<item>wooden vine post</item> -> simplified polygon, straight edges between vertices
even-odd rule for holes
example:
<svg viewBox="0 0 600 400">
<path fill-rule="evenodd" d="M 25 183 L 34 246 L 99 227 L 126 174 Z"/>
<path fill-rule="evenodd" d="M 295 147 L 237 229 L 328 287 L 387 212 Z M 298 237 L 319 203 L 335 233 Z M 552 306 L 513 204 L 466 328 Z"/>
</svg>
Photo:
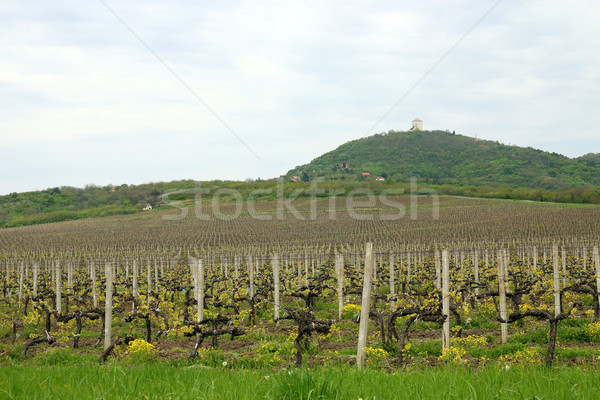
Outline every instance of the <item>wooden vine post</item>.
<svg viewBox="0 0 600 400">
<path fill-rule="evenodd" d="M 497 257 L 498 278 L 499 292 L 499 306 L 500 316 L 503 321 L 507 320 L 506 292 L 505 273 L 505 259 L 501 249 L 500 251 L 499 249 Z M 508 326 L 507 322 L 501 322 L 501 343 L 503 344 L 507 343 L 508 331 Z"/>
<path fill-rule="evenodd" d="M 250 298 L 254 297 L 254 266 L 252 256 L 248 256 L 248 263 L 247 267 L 249 276 L 249 294 Z"/>
<path fill-rule="evenodd" d="M 73 264 L 74 263 L 70 262 L 67 265 L 67 286 L 68 294 L 71 295 L 73 294 Z"/>
<path fill-rule="evenodd" d="M 61 299 L 62 295 L 62 281 L 61 266 L 59 262 L 56 262 L 55 267 L 56 292 L 56 309 L 58 314 L 62 314 L 62 303 Z"/>
<path fill-rule="evenodd" d="M 6 286 L 9 287 L 10 281 L 10 264 L 8 263 L 6 263 L 5 268 L 6 266 L 5 278 Z"/>
<path fill-rule="evenodd" d="M 338 305 L 338 318 L 341 319 L 342 317 L 342 311 L 344 304 L 344 257 L 340 254 L 336 254 L 336 261 L 335 259 L 336 267 L 337 283 Z"/>
<path fill-rule="evenodd" d="M 435 268 L 436 278 L 435 283 L 436 289 L 441 290 L 441 274 L 442 276 L 441 269 L 440 252 L 436 248 L 434 258 L 435 256 Z"/>
<path fill-rule="evenodd" d="M 565 247 L 563 244 L 561 253 L 562 255 L 562 288 L 565 288 L 567 285 L 567 268 L 566 264 L 567 256 Z"/>
<path fill-rule="evenodd" d="M 236 255 L 234 258 L 234 279 L 236 284 L 239 278 L 239 257 Z"/>
<path fill-rule="evenodd" d="M 197 303 L 198 299 L 198 273 L 197 262 L 198 262 L 196 258 L 190 256 L 189 261 L 190 273 L 192 281 L 194 298 Z"/>
<path fill-rule="evenodd" d="M 389 265 L 390 286 L 390 295 L 392 299 L 395 297 L 395 282 L 394 265 L 395 261 L 394 254 L 390 254 Z M 392 300 L 390 304 L 391 304 L 392 310 L 394 307 L 394 301 Z"/>
<path fill-rule="evenodd" d="M 443 349 L 448 349 L 450 346 L 450 308 L 449 285 L 449 252 L 445 248 L 442 252 L 442 312 L 445 317 L 443 325 L 442 339 L 442 343 Z"/>
<path fill-rule="evenodd" d="M 158 275 L 158 264 L 156 258 L 154 261 L 154 286 L 157 291 L 158 291 L 158 284 L 159 280 Z"/>
<path fill-rule="evenodd" d="M 302 287 L 302 264 L 300 263 L 300 259 L 299 257 L 297 261 L 296 259 L 296 263 L 298 268 L 298 289 Z"/>
<path fill-rule="evenodd" d="M 558 244 L 554 243 L 553 246 L 553 277 L 554 289 L 555 311 L 555 317 L 561 313 L 560 288 L 560 284 L 559 261 L 559 257 Z"/>
<path fill-rule="evenodd" d="M 365 268 L 363 276 L 363 285 L 361 309 L 359 332 L 357 351 L 357 366 L 360 370 L 364 365 L 365 350 L 367 339 L 369 319 L 370 303 L 371 289 L 374 265 L 373 248 L 373 244 L 370 242 L 366 244 L 365 261 Z"/>
<path fill-rule="evenodd" d="M 91 271 L 90 271 L 92 283 L 92 291 L 93 303 L 93 307 L 96 308 L 98 307 L 97 292 L 96 270 L 95 264 L 92 260 L 91 265 Z"/>
<path fill-rule="evenodd" d="M 474 271 L 474 279 L 477 285 L 475 289 L 475 295 L 478 296 L 480 295 L 479 283 L 479 251 L 475 250 L 473 257 Z"/>
<path fill-rule="evenodd" d="M 37 296 L 38 292 L 38 281 L 39 265 L 36 261 L 33 265 L 33 295 L 34 297 Z"/>
<path fill-rule="evenodd" d="M 274 253 L 272 260 L 273 273 L 274 291 L 273 295 L 274 299 L 274 321 L 279 325 L 280 311 L 280 270 L 279 255 Z"/>
<path fill-rule="evenodd" d="M 23 297 L 23 287 L 24 281 L 25 267 L 23 263 L 21 263 L 19 269 L 19 286 L 18 299 L 19 303 L 22 301 Z"/>
<path fill-rule="evenodd" d="M 150 295 L 152 287 L 152 283 L 151 266 L 150 261 L 147 261 L 147 266 L 146 270 L 147 274 L 147 287 L 148 303 L 150 300 Z"/>
<path fill-rule="evenodd" d="M 412 274 L 411 259 L 411 255 L 409 252 L 407 255 L 407 275 L 406 279 L 407 285 L 410 285 L 411 278 Z"/>
<path fill-rule="evenodd" d="M 132 293 L 134 298 L 134 302 L 137 298 L 138 294 L 138 267 L 137 262 L 135 259 L 133 262 L 133 280 Z"/>
<path fill-rule="evenodd" d="M 308 271 L 309 257 L 308 253 L 305 253 L 304 272 L 304 286 L 308 286 L 309 285 L 308 280 Z"/>
<path fill-rule="evenodd" d="M 200 323 L 204 318 L 204 299 L 205 295 L 204 291 L 205 287 L 204 264 L 201 259 L 197 259 L 196 264 L 197 262 L 197 284 L 196 288 L 197 304 L 197 322 Z"/>
<path fill-rule="evenodd" d="M 113 278 L 112 267 L 108 261 L 105 265 L 106 284 L 105 305 L 105 321 L 104 344 L 104 350 L 107 350 L 111 345 L 112 323 L 112 308 L 113 286 Z"/>
<path fill-rule="evenodd" d="M 594 246 L 593 251 L 593 255 L 595 268 L 596 276 L 596 281 L 597 287 L 598 297 L 599 303 L 600 301 L 600 257 L 599 253 L 598 246 Z"/>
</svg>

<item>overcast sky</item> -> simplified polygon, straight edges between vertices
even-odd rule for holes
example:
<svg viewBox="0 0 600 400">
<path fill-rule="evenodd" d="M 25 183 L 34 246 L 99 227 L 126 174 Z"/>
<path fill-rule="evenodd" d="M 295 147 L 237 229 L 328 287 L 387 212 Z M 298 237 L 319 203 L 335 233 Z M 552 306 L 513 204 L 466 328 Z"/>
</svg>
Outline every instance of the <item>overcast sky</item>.
<svg viewBox="0 0 600 400">
<path fill-rule="evenodd" d="M 424 120 L 424 130 L 449 129 L 461 134 L 557 152 L 572 157 L 600 151 L 600 1 L 506 0 L 376 1 L 187 1 L 73 0 L 16 1 L 0 0 L 0 194 L 63 186 L 130 184 L 179 179 L 221 179 L 272 178 L 356 138 L 379 132 L 408 129 L 415 116 Z"/>
</svg>

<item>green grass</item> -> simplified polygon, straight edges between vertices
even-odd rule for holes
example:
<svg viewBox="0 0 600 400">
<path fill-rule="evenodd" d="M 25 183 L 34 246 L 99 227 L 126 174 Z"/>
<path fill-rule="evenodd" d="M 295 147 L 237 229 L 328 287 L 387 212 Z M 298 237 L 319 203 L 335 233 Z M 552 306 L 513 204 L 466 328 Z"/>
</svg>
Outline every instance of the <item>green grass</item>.
<svg viewBox="0 0 600 400">
<path fill-rule="evenodd" d="M 424 369 L 408 369 L 392 373 L 369 369 L 359 371 L 353 368 L 340 367 L 321 369 L 295 369 L 277 371 L 217 368 L 204 368 L 198 365 L 187 366 L 171 366 L 162 364 L 127 366 L 109 364 L 102 366 L 92 364 L 41 366 L 5 366 L 0 369 L 0 397 L 7 399 L 141 399 L 360 399 L 493 399 L 508 398 L 573 399 L 596 398 L 600 370 L 581 367 L 547 369 L 535 367 L 505 369 L 500 366 L 485 367 L 475 370 L 461 368 L 439 367 Z"/>
<path fill-rule="evenodd" d="M 587 348 L 575 347 L 567 347 L 558 345 L 555 352 L 557 358 L 561 358 L 568 359 L 576 357 L 586 358 L 590 359 L 592 358 L 596 358 L 600 356 L 600 350 L 598 349 Z"/>
<path fill-rule="evenodd" d="M 29 359 L 29 363 L 35 366 L 43 366 L 68 365 L 86 363 L 92 364 L 98 362 L 99 356 L 95 354 L 79 352 L 71 348 L 61 347 L 63 348 L 51 348 L 46 351 L 41 353 L 36 356 Z"/>
<path fill-rule="evenodd" d="M 441 339 L 428 339 L 420 342 L 410 342 L 411 344 L 410 348 L 407 353 L 408 355 L 419 356 L 435 356 L 437 357 L 441 355 L 442 344 L 441 343 Z"/>
<path fill-rule="evenodd" d="M 590 335 L 587 324 L 592 321 L 586 320 L 580 320 L 568 319 L 559 323 L 557 334 L 557 339 L 559 343 L 565 342 L 578 343 L 591 343 L 595 341 Z M 547 323 L 542 323 L 535 321 L 527 321 L 530 323 L 527 330 L 521 330 L 515 333 L 511 333 L 509 337 L 509 342 L 528 344 L 526 343 L 548 344 L 549 327 Z"/>
<path fill-rule="evenodd" d="M 482 311 L 475 314 L 469 324 L 464 323 L 465 328 L 472 329 L 500 329 L 500 324 L 496 320 L 497 316 L 493 313 L 487 312 Z"/>
</svg>

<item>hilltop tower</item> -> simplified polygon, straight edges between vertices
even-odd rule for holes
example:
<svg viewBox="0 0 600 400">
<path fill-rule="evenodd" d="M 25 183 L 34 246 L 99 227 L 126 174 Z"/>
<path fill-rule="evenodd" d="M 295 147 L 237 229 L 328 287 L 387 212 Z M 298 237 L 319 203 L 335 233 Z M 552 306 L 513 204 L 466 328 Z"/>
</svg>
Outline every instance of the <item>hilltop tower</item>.
<svg viewBox="0 0 600 400">
<path fill-rule="evenodd" d="M 423 121 L 421 120 L 422 119 L 416 118 L 412 121 L 412 125 L 411 130 L 422 131 L 423 129 Z"/>
</svg>

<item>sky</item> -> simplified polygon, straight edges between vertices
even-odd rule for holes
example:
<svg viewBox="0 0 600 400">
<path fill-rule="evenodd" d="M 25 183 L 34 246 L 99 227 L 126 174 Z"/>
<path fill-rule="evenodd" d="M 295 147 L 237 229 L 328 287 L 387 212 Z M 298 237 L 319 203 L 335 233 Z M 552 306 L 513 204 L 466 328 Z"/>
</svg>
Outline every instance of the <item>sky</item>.
<svg viewBox="0 0 600 400">
<path fill-rule="evenodd" d="M 425 130 L 448 129 L 466 135 L 573 156 L 600 151 L 600 3 L 596 0 L 565 0 L 283 1 L 178 1 L 84 0 L 4 1 L 0 1 L 0 194 L 64 186 L 139 184 L 156 181 L 275 178 L 346 142 L 380 132 L 409 129 L 414 118 L 422 118 Z"/>
</svg>

